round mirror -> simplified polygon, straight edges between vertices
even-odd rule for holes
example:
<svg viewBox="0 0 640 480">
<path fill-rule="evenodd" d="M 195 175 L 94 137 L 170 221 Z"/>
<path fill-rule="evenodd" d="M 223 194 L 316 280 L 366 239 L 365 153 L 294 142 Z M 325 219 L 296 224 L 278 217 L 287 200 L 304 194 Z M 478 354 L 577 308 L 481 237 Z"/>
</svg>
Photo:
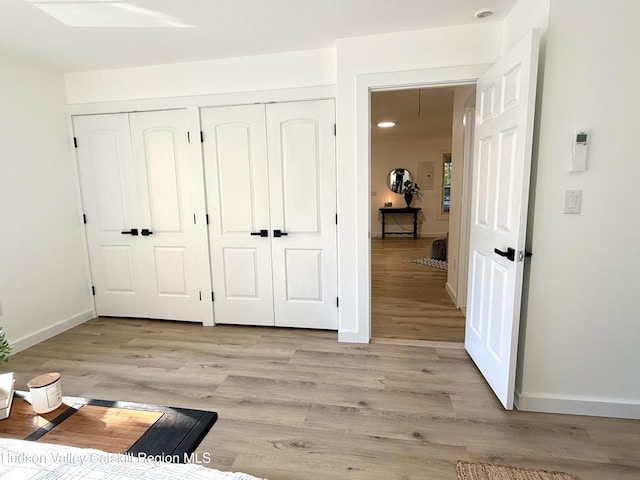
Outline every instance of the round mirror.
<svg viewBox="0 0 640 480">
<path fill-rule="evenodd" d="M 397 168 L 392 170 L 389 174 L 387 180 L 388 187 L 392 192 L 400 194 L 402 193 L 405 183 L 407 182 L 411 183 L 413 181 L 411 173 L 406 169 L 401 168 Z"/>
</svg>

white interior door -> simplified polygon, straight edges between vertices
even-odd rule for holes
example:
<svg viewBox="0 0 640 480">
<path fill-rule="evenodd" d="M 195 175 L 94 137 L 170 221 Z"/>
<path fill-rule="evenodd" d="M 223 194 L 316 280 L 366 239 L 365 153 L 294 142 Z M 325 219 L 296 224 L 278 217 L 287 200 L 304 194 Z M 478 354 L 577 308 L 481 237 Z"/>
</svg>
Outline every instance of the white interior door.
<svg viewBox="0 0 640 480">
<path fill-rule="evenodd" d="M 215 298 L 215 323 L 223 323 L 274 326 L 271 266 L 271 242 L 265 116 L 265 105 L 247 105 L 229 107 L 207 108 L 201 110 L 201 120 L 204 137 L 204 153 L 207 203 L 210 220 L 209 234 L 210 244 L 212 281 Z"/>
<path fill-rule="evenodd" d="M 465 343 L 465 347 L 505 408 L 513 408 L 515 373 L 521 303 L 524 253 L 529 187 L 539 45 L 539 35 L 534 30 L 479 78 L 477 86 L 470 243 L 469 274 Z"/>
<path fill-rule="evenodd" d="M 142 257 L 140 253 L 142 247 L 139 234 L 138 187 L 136 180 L 131 148 L 128 114 L 73 117 L 75 135 L 78 140 L 77 156 L 92 275 L 94 280 L 96 309 L 99 315 L 146 317 L 147 307 L 147 298 Z"/>
<path fill-rule="evenodd" d="M 333 100 L 267 104 L 267 126 L 272 245 L 275 325 L 286 327 L 317 328 L 337 330 L 336 169 L 334 123 L 335 114 Z"/>
<path fill-rule="evenodd" d="M 204 138 L 204 153 L 208 211 L 210 215 L 210 243 L 212 278 L 215 295 L 214 307 L 216 323 L 281 326 L 307 328 L 337 329 L 336 190 L 334 118 L 334 104 L 332 100 L 261 105 L 206 108 L 200 112 Z"/>
<path fill-rule="evenodd" d="M 74 129 L 78 144 L 77 154 L 91 265 L 98 315 L 141 317 L 176 320 L 205 321 L 210 308 L 205 218 L 196 226 L 194 213 L 193 195 L 199 188 L 193 178 L 198 176 L 198 170 L 191 164 L 187 147 L 187 114 L 185 110 L 74 117 Z"/>
<path fill-rule="evenodd" d="M 210 301 L 208 290 L 202 291 L 206 283 L 207 261 L 206 242 L 199 242 L 199 236 L 206 237 L 205 219 L 201 218 L 199 224 L 195 215 L 194 192 L 198 189 L 191 171 L 196 167 L 189 154 L 188 135 L 188 112 L 183 110 L 130 113 L 130 124 L 132 147 L 137 179 L 140 235 L 138 240 L 143 246 L 141 258 L 146 279 L 148 317 L 192 321 L 203 321 L 204 305 Z"/>
</svg>

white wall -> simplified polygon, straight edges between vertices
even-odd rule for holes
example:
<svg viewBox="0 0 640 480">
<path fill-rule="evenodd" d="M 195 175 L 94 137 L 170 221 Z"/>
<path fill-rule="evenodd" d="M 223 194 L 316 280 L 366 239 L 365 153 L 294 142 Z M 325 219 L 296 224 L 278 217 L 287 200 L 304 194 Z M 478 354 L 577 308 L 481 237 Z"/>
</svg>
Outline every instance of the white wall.
<svg viewBox="0 0 640 480">
<path fill-rule="evenodd" d="M 339 239 L 340 323 L 339 340 L 368 342 L 370 333 L 369 291 L 370 180 L 368 142 L 369 125 L 368 116 L 369 88 L 380 88 L 402 84 L 436 84 L 457 78 L 471 80 L 477 78 L 478 70 L 472 67 L 492 62 L 499 56 L 501 47 L 502 25 L 498 23 L 482 23 L 471 25 L 337 40 L 337 86 L 338 90 L 337 121 L 338 129 L 337 146 L 339 175 L 338 183 Z M 353 188 L 353 180 L 357 179 L 356 189 Z"/>
<path fill-rule="evenodd" d="M 14 342 L 16 351 L 92 317 L 92 302 L 89 290 L 83 246 L 75 176 L 65 106 L 64 82 L 62 76 L 21 64 L 6 58 L 0 58 L 0 165 L 0 223 L 3 233 L 0 237 L 0 300 L 3 312 L 0 321 L 9 339 Z"/>
<path fill-rule="evenodd" d="M 442 139 L 381 141 L 372 143 L 371 160 L 371 235 L 381 237 L 381 222 L 379 210 L 390 199 L 395 207 L 402 207 L 407 206 L 403 195 L 394 193 L 388 188 L 387 181 L 389 172 L 396 168 L 406 168 L 413 174 L 414 182 L 417 181 L 418 167 L 419 162 L 434 162 L 434 175 L 433 189 L 420 189 L 420 198 L 415 198 L 410 206 L 423 208 L 418 217 L 418 235 L 423 236 L 436 236 L 444 234 L 448 231 L 449 215 L 441 214 L 442 184 L 442 169 L 443 153 L 451 153 L 451 138 Z M 402 214 L 402 215 L 386 215 L 386 231 L 413 231 L 413 215 Z M 426 251 L 425 256 L 430 252 Z"/>
<path fill-rule="evenodd" d="M 292 88 L 319 87 L 338 84 L 337 133 L 339 239 L 340 340 L 365 342 L 369 340 L 369 313 L 367 308 L 359 308 L 358 302 L 367 303 L 368 270 L 369 200 L 369 158 L 360 159 L 362 172 L 356 168 L 356 83 L 359 75 L 390 72 L 399 73 L 402 82 L 406 83 L 407 75 L 421 84 L 421 78 L 437 83 L 437 79 L 474 80 L 478 75 L 478 67 L 497 58 L 500 53 L 502 29 L 499 21 L 479 24 L 337 40 L 336 48 L 210 61 L 93 72 L 66 74 L 67 100 L 76 108 L 90 102 L 93 114 L 103 106 L 106 112 L 127 102 L 127 108 L 136 104 L 149 108 L 155 98 L 174 98 L 173 107 L 188 101 L 190 106 L 197 106 L 200 99 L 194 96 L 229 94 L 237 92 L 265 92 Z M 155 102 L 165 107 L 167 103 Z M 241 103 L 241 96 L 234 97 Z"/>
<path fill-rule="evenodd" d="M 532 29 L 536 28 L 541 30 L 541 36 L 544 37 L 547 26 L 549 11 L 550 0 L 519 0 L 508 15 L 503 22 L 502 45 L 502 53 L 506 52 L 513 45 Z"/>
<path fill-rule="evenodd" d="M 534 255 L 531 260 L 527 302 L 522 330 L 521 357 L 518 385 L 518 407 L 524 409 L 640 418 L 640 347 L 640 304 L 638 300 L 638 271 L 640 267 L 640 225 L 638 221 L 638 187 L 640 180 L 637 141 L 638 112 L 640 108 L 640 64 L 638 60 L 640 3 L 626 0 L 612 0 L 602 9 L 585 8 L 581 0 L 551 0 L 540 127 L 532 220 L 531 243 Z M 568 173 L 573 134 L 583 127 L 591 132 L 587 172 Z M 566 189 L 583 189 L 582 213 L 578 215 L 561 214 L 563 194 Z"/>
<path fill-rule="evenodd" d="M 88 72 L 69 73 L 65 76 L 68 103 L 73 104 L 191 96 L 305 87 L 314 86 L 333 85 L 336 81 L 336 54 L 334 48 L 302 51 L 205 61 Z"/>
</svg>

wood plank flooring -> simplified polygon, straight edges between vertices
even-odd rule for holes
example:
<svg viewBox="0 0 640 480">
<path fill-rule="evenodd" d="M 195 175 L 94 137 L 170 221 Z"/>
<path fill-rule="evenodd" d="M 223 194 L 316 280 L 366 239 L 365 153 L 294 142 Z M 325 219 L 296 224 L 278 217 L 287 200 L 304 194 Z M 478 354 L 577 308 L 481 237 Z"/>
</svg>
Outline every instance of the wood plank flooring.
<svg viewBox="0 0 640 480">
<path fill-rule="evenodd" d="M 431 242 L 435 238 L 408 238 L 388 237 L 383 240 L 378 238 L 371 239 L 372 337 L 455 342 L 464 342 L 464 330 L 465 318 L 452 302 L 445 288 L 447 271 L 411 262 L 415 259 L 429 256 Z"/>
<path fill-rule="evenodd" d="M 570 472 L 585 480 L 637 480 L 640 476 L 640 421 L 508 411 L 503 410 L 464 350 L 381 344 L 340 344 L 335 332 L 231 326 L 202 327 L 196 324 L 162 321 L 100 318 L 86 323 L 13 356 L 7 366 L 15 371 L 17 389 L 25 389 L 27 380 L 46 371 L 61 371 L 63 395 L 212 410 L 219 412 L 219 420 L 196 451 L 211 454 L 212 462 L 208 466 L 224 470 L 243 471 L 272 480 L 416 480 L 421 479 L 456 480 L 455 461 L 460 459 L 495 462 Z"/>
</svg>

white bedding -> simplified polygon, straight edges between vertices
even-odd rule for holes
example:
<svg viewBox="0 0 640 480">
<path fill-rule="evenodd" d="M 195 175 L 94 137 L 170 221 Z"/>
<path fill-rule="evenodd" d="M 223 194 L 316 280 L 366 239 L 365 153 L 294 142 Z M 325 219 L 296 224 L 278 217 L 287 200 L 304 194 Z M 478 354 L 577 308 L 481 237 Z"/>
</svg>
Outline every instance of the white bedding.
<svg viewBox="0 0 640 480">
<path fill-rule="evenodd" d="M 92 449 L 84 449 L 18 440 L 0 439 L 0 478 L 14 480 L 34 480 L 38 479 L 73 480 L 149 480 L 261 480 L 250 475 L 242 473 L 223 472 L 194 464 L 181 464 L 164 462 L 159 459 L 147 459 L 120 454 L 114 454 Z"/>
</svg>

